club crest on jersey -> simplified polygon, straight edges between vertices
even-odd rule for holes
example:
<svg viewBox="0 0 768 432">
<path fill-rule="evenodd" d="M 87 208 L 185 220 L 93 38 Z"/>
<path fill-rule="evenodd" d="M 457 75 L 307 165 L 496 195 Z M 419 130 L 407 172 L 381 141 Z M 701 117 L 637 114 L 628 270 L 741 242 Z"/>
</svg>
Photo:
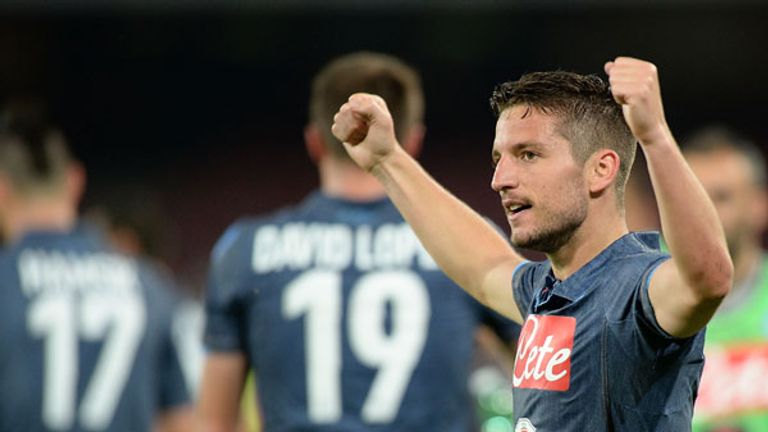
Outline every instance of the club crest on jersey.
<svg viewBox="0 0 768 432">
<path fill-rule="evenodd" d="M 517 421 L 514 432 L 534 432 L 537 430 L 536 429 L 532 424 L 528 418 L 521 418 Z"/>
<path fill-rule="evenodd" d="M 519 338 L 513 377 L 513 387 L 558 391 L 564 391 L 569 390 L 571 370 L 571 360 L 576 322 L 574 317 L 539 315 L 531 314 L 526 320 Z"/>
</svg>

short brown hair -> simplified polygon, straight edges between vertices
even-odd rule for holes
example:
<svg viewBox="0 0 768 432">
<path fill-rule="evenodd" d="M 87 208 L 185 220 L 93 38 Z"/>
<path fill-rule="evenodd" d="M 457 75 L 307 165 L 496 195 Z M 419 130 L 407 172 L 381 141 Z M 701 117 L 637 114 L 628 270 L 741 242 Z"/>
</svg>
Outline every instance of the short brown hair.
<svg viewBox="0 0 768 432">
<path fill-rule="evenodd" d="M 6 110 L 0 117 L 0 170 L 8 179 L 16 190 L 23 194 L 42 194 L 57 190 L 63 183 L 64 176 L 67 168 L 72 161 L 70 153 L 62 133 L 47 123 L 41 118 L 30 116 L 18 115 Z"/>
<path fill-rule="evenodd" d="M 339 157 L 348 157 L 344 148 L 331 132 L 333 117 L 341 105 L 345 103 L 352 94 L 362 92 L 377 94 L 385 100 L 393 117 L 397 137 L 402 141 L 404 132 L 414 125 L 422 122 L 424 110 L 424 98 L 419 75 L 415 70 L 397 58 L 388 55 L 370 52 L 358 52 L 340 57 L 327 64 L 316 76 L 313 81 L 309 107 L 309 119 L 321 130 L 326 144 L 332 155 Z"/>
<path fill-rule="evenodd" d="M 616 190 L 619 206 L 623 208 L 625 186 L 635 157 L 636 141 L 624 119 L 621 106 L 614 100 L 608 84 L 597 75 L 584 75 L 563 71 L 536 72 L 523 75 L 519 80 L 502 83 L 494 89 L 490 102 L 497 117 L 506 109 L 518 105 L 524 105 L 545 114 L 557 116 L 561 120 L 557 130 L 571 143 L 572 155 L 577 162 L 583 163 L 598 150 L 606 148 L 613 150 L 619 155 L 620 165 L 616 182 Z"/>
</svg>

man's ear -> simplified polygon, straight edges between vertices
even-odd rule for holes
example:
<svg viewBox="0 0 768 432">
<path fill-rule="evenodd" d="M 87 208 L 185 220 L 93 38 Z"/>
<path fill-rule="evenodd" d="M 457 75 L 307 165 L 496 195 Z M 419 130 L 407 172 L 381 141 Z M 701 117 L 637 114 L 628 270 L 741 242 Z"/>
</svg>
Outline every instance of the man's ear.
<svg viewBox="0 0 768 432">
<path fill-rule="evenodd" d="M 750 202 L 750 215 L 752 223 L 754 224 L 753 229 L 759 233 L 763 233 L 768 225 L 768 191 L 762 187 L 756 189 Z"/>
<path fill-rule="evenodd" d="M 313 123 L 309 123 L 304 129 L 304 137 L 306 149 L 309 156 L 314 163 L 318 164 L 323 157 L 327 154 L 327 150 L 322 133 L 318 127 Z"/>
<path fill-rule="evenodd" d="M 72 162 L 67 170 L 66 177 L 66 192 L 68 200 L 76 207 L 79 204 L 85 190 L 86 174 L 83 165 L 78 162 Z"/>
<path fill-rule="evenodd" d="M 7 207 L 9 202 L 12 198 L 12 186 L 8 178 L 4 174 L 0 173 L 0 209 Z"/>
<path fill-rule="evenodd" d="M 423 142 L 426 131 L 426 127 L 420 123 L 416 123 L 408 129 L 401 145 L 406 151 L 410 155 L 415 158 L 419 156 L 423 147 Z"/>
<path fill-rule="evenodd" d="M 587 172 L 586 174 L 591 194 L 596 195 L 601 194 L 615 183 L 620 167 L 620 157 L 615 151 L 608 149 L 601 149 L 591 156 L 587 162 Z"/>
</svg>

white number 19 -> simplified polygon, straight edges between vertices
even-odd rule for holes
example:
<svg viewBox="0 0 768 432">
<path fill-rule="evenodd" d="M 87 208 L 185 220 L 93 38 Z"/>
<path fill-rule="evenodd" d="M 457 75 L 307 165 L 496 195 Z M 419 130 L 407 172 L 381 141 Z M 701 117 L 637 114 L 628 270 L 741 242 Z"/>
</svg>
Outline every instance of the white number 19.
<svg viewBox="0 0 768 432">
<path fill-rule="evenodd" d="M 351 289 L 347 317 L 348 335 L 351 349 L 361 363 L 378 371 L 363 405 L 361 416 L 365 422 L 380 424 L 393 421 L 398 412 L 413 371 L 421 356 L 426 339 L 431 310 L 427 289 L 422 280 L 410 271 L 382 271 L 368 274 L 360 278 Z M 283 299 L 283 315 L 291 320 L 306 314 L 305 322 L 308 416 L 316 423 L 333 423 L 341 419 L 341 331 L 341 307 L 342 281 L 340 272 L 314 270 L 302 274 L 287 287 Z M 391 305 L 391 327 L 389 332 L 385 327 L 387 304 Z"/>
</svg>

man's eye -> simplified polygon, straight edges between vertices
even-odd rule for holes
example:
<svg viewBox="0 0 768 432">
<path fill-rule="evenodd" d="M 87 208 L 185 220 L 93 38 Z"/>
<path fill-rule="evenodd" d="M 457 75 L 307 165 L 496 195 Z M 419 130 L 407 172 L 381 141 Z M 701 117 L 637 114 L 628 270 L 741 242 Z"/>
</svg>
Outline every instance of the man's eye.
<svg viewBox="0 0 768 432">
<path fill-rule="evenodd" d="M 525 151 L 521 153 L 520 158 L 527 161 L 534 160 L 537 156 L 538 155 L 534 153 L 529 151 Z"/>
</svg>

